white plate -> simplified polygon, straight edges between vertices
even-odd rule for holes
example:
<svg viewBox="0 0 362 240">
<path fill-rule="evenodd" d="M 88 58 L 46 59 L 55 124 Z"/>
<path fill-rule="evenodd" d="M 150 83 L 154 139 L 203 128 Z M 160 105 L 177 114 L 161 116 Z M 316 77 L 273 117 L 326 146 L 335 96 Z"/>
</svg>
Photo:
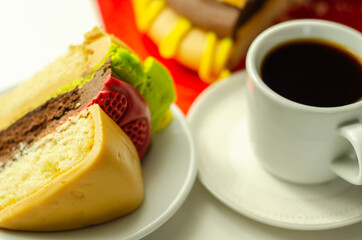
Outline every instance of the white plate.
<svg viewBox="0 0 362 240">
<path fill-rule="evenodd" d="M 270 175 L 259 166 L 257 159 L 250 147 L 247 134 L 247 127 L 245 122 L 246 106 L 245 92 L 246 88 L 246 75 L 244 71 L 234 74 L 227 80 L 214 84 L 201 94 L 196 100 L 189 111 L 188 117 L 199 154 L 199 164 L 198 168 L 199 178 L 209 191 L 225 204 L 236 211 L 258 221 L 280 227 L 292 229 L 307 230 L 329 229 L 348 225 L 362 220 L 362 187 L 354 186 L 339 179 L 320 185 L 297 185 L 282 181 Z"/>
<path fill-rule="evenodd" d="M 142 161 L 142 165 L 145 188 L 145 199 L 142 205 L 137 210 L 130 214 L 110 222 L 78 230 L 49 233 L 38 233 L 14 231 L 0 230 L 0 239 L 18 240 L 19 239 L 88 239 L 140 239 L 155 230 L 164 223 L 179 209 L 189 193 L 196 177 L 197 167 L 195 148 L 188 124 L 179 108 L 175 105 L 171 105 L 171 110 L 173 114 L 173 120 L 167 127 L 153 136 L 150 150 Z"/>
</svg>

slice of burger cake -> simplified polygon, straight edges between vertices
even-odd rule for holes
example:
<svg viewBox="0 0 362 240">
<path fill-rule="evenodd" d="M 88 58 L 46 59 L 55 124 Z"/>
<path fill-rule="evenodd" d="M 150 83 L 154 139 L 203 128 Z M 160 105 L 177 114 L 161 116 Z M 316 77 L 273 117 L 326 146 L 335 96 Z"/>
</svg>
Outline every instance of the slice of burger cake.
<svg viewBox="0 0 362 240">
<path fill-rule="evenodd" d="M 68 230 L 101 223 L 124 215 L 133 211 L 142 203 L 144 196 L 142 173 L 140 161 L 147 153 L 153 133 L 165 126 L 170 119 L 169 107 L 175 97 L 172 80 L 166 70 L 150 57 L 143 62 L 116 39 L 98 28 L 87 34 L 91 37 L 81 46 L 71 47 L 70 51 L 79 48 L 85 50 L 84 54 L 89 54 L 86 59 L 79 55 L 69 54 L 56 60 L 39 73 L 8 94 L 0 98 L 0 102 L 20 108 L 13 114 L 6 115 L 2 112 L 1 117 L 6 123 L 0 133 L 0 227 L 17 230 L 42 231 Z M 58 64 L 85 62 L 96 59 L 97 49 L 106 49 L 106 53 L 99 54 L 96 66 L 86 67 L 75 74 L 64 71 L 56 73 L 52 71 L 60 70 Z M 86 46 L 91 41 L 97 41 L 103 37 L 111 39 L 108 49 L 101 44 L 92 52 L 87 52 Z M 27 102 L 28 93 L 24 92 L 24 86 L 30 86 L 38 94 L 33 94 L 35 101 Z M 54 87 L 60 79 L 64 80 L 61 87 Z M 48 77 L 46 82 L 42 77 Z"/>
</svg>

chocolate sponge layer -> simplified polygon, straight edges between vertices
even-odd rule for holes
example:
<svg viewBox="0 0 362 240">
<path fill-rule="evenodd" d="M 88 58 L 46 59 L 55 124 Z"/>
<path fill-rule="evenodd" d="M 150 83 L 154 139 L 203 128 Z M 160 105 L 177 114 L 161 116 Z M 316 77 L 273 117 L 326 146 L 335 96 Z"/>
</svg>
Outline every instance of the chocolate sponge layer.
<svg viewBox="0 0 362 240">
<path fill-rule="evenodd" d="M 111 73 L 110 63 L 107 62 L 100 70 L 95 73 L 92 79 L 81 88 L 76 88 L 71 91 L 58 96 L 49 100 L 17 121 L 6 129 L 0 132 L 0 162 L 5 164 L 9 161 L 13 160 L 16 153 L 21 153 L 21 149 L 29 147 L 33 143 L 50 132 L 65 120 L 80 110 L 99 92 L 102 87 L 107 75 Z"/>
</svg>

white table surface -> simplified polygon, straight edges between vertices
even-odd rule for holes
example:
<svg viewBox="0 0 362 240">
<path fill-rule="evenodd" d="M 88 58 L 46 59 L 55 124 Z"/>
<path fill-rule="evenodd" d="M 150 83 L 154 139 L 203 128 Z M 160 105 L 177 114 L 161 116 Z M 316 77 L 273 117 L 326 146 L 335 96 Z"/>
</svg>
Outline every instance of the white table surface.
<svg viewBox="0 0 362 240">
<path fill-rule="evenodd" d="M 64 53 L 70 44 L 77 44 L 82 42 L 84 33 L 96 25 L 103 25 L 95 1 L 87 0 L 60 0 L 56 1 L 42 0 L 13 0 L 13 1 L 0 1 L 0 25 L 1 32 L 0 45 L 0 90 L 5 89 L 10 86 L 26 79 L 58 56 Z M 265 225 L 249 219 L 235 212 L 224 205 L 206 190 L 201 183 L 197 180 L 189 196 L 179 211 L 167 222 L 154 232 L 143 239 L 149 240 L 172 239 L 176 240 L 209 239 L 293 239 L 298 240 L 313 239 L 324 240 L 344 239 L 353 240 L 362 239 L 362 222 L 338 229 L 319 231 L 299 231 L 287 230 Z"/>
<path fill-rule="evenodd" d="M 6 0 L 0 2 L 0 71 L 1 75 L 0 82 L 0 90 L 29 78 L 35 73 L 57 57 L 65 53 L 70 44 L 80 44 L 83 40 L 83 34 L 97 25 L 102 25 L 102 21 L 99 12 L 96 1 L 83 0 Z"/>
<path fill-rule="evenodd" d="M 223 204 L 209 193 L 199 180 L 197 180 L 189 196 L 186 200 L 184 204 L 172 218 L 162 226 L 144 239 L 151 240 L 162 239 L 185 240 L 235 240 L 259 240 L 263 239 L 270 240 L 353 240 L 362 239 L 362 224 L 358 223 L 353 225 L 338 229 L 319 231 L 300 231 L 283 229 L 270 226 L 254 221 L 235 212 Z"/>
</svg>

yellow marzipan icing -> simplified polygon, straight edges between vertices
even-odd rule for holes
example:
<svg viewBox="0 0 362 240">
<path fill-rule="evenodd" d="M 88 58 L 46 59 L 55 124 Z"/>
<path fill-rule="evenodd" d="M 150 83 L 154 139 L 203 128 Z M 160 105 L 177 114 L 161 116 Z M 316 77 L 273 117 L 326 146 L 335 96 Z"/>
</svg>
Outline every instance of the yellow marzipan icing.
<svg viewBox="0 0 362 240">
<path fill-rule="evenodd" d="M 244 5 L 245 7 L 247 1 L 245 0 L 218 0 L 221 2 L 231 5 L 240 9 L 244 8 Z"/>
<path fill-rule="evenodd" d="M 223 70 L 222 70 L 220 74 L 218 79 L 217 80 L 217 81 L 222 80 L 230 76 L 231 72 L 229 71 L 231 70 L 225 69 Z"/>
<path fill-rule="evenodd" d="M 211 83 L 219 79 L 222 79 L 230 75 L 230 71 L 225 67 L 230 56 L 234 41 L 230 38 L 225 38 L 219 39 L 215 33 L 207 31 L 206 36 L 205 50 L 202 55 L 198 71 L 198 75 L 204 82 Z M 168 59 L 174 58 L 180 49 L 180 46 L 183 40 L 192 29 L 195 28 L 189 20 L 179 16 L 177 22 L 171 31 L 171 32 L 158 43 L 159 52 L 162 57 Z M 166 2 L 163 0 L 135 0 L 133 1 L 136 14 L 136 20 L 138 27 L 141 32 L 146 33 L 150 28 L 159 15 L 167 6 Z"/>
<path fill-rule="evenodd" d="M 191 28 L 191 23 L 189 20 L 180 17 L 177 22 L 175 26 L 172 30 L 159 44 L 159 51 L 162 57 L 166 58 L 170 58 L 174 57 L 179 48 L 181 42 L 183 38 L 188 32 Z"/>
<path fill-rule="evenodd" d="M 150 27 L 153 22 L 157 17 L 162 10 L 166 5 L 165 1 L 163 0 L 159 0 L 149 1 L 141 0 L 141 2 L 137 4 L 138 18 L 138 26 L 141 32 L 146 32 Z"/>
<path fill-rule="evenodd" d="M 216 76 L 219 76 L 221 72 L 225 69 L 225 66 L 230 55 L 233 44 L 233 40 L 230 38 L 224 38 L 220 41 L 219 42 L 219 47 L 216 53 L 215 61 L 214 62 L 214 72 Z"/>
<path fill-rule="evenodd" d="M 206 33 L 207 42 L 205 48 L 205 50 L 202 56 L 200 64 L 199 73 L 200 78 L 206 81 L 210 79 L 210 75 L 212 66 L 212 62 L 214 57 L 215 49 L 217 41 L 217 37 L 215 33 L 211 32 L 207 32 L 209 33 Z"/>
</svg>

